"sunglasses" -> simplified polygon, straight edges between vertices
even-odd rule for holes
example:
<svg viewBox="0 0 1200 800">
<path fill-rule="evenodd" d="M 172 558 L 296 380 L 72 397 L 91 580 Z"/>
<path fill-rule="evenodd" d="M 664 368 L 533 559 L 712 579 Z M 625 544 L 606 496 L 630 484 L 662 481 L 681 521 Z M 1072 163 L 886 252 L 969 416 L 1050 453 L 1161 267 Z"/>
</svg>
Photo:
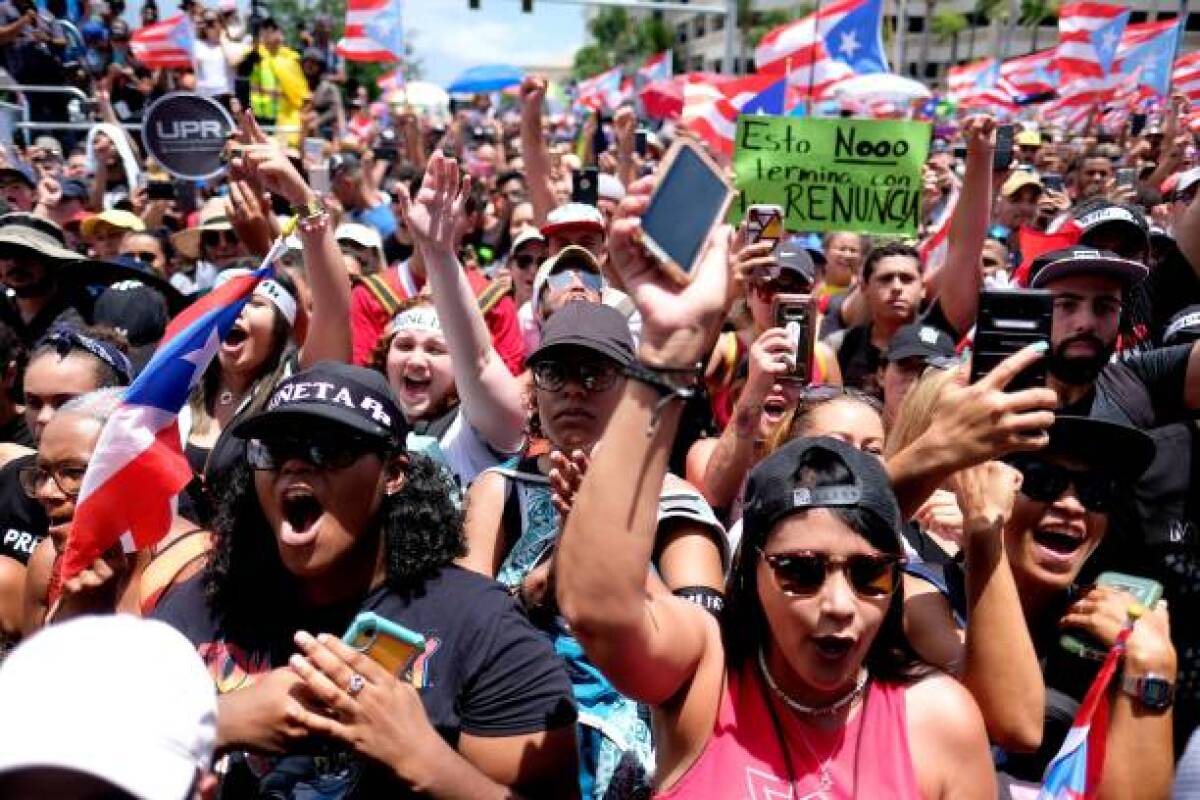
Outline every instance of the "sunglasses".
<svg viewBox="0 0 1200 800">
<path fill-rule="evenodd" d="M 613 386 L 618 374 L 618 367 L 613 363 L 596 361 L 567 364 L 562 362 L 548 360 L 539 362 L 531 368 L 535 386 L 541 390 L 555 392 L 561 390 L 567 381 L 571 380 L 584 388 L 588 392 L 596 393 L 605 391 Z"/>
<path fill-rule="evenodd" d="M 899 584 L 902 566 L 907 562 L 903 557 L 889 554 L 860 554 L 841 559 L 834 559 L 826 553 L 815 551 L 800 551 L 772 554 L 758 549 L 772 572 L 776 586 L 785 595 L 795 597 L 812 597 L 821 590 L 833 568 L 842 570 L 855 593 L 865 599 L 878 599 L 890 596 Z"/>
<path fill-rule="evenodd" d="M 527 269 L 540 266 L 547 258 L 543 255 L 537 256 L 529 254 L 521 254 L 514 257 L 513 261 L 516 266 L 521 269 Z"/>
<path fill-rule="evenodd" d="M 22 468 L 18 473 L 18 480 L 22 489 L 29 498 L 36 499 L 39 488 L 48 480 L 52 480 L 59 490 L 65 495 L 72 498 L 77 497 L 80 491 L 86 470 L 86 466 L 57 466 L 48 470 L 39 465 Z"/>
<path fill-rule="evenodd" d="M 147 251 L 131 251 L 120 253 L 121 256 L 135 259 L 147 265 L 153 264 L 157 257 L 157 254 Z"/>
<path fill-rule="evenodd" d="M 233 230 L 227 231 L 204 231 L 202 234 L 202 243 L 206 246 L 217 246 L 223 241 L 227 244 L 237 244 L 237 235 Z"/>
<path fill-rule="evenodd" d="M 1070 470 L 1058 465 L 1039 460 L 1021 459 L 1008 462 L 1023 475 L 1020 492 L 1035 502 L 1050 503 L 1060 498 L 1069 486 L 1073 486 L 1080 502 L 1088 511 L 1102 513 L 1109 511 L 1114 505 L 1119 493 L 1118 480 L 1110 476 L 1091 472 Z"/>
<path fill-rule="evenodd" d="M 598 292 L 602 290 L 602 276 L 592 272 L 572 269 L 567 269 L 548 275 L 547 284 L 553 291 L 560 292 L 572 287 L 575 283 L 579 283 L 587 289 Z"/>
<path fill-rule="evenodd" d="M 283 437 L 272 439 L 250 439 L 247 444 L 247 459 L 253 469 L 261 471 L 277 471 L 290 460 L 297 459 L 307 463 L 318 469 L 340 470 L 350 466 L 365 454 L 382 452 L 384 444 L 377 440 L 340 433 L 330 433 L 316 436 L 310 435 L 301 438 L 295 437 Z"/>
</svg>

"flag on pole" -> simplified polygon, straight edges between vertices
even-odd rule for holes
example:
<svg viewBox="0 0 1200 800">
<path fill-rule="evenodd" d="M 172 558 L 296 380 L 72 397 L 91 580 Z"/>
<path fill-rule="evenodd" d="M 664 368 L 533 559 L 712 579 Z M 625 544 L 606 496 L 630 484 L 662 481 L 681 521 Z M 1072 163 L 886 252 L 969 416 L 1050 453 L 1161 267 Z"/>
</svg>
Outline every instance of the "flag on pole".
<svg viewBox="0 0 1200 800">
<path fill-rule="evenodd" d="M 192 60 L 195 41 L 193 25 L 187 15 L 180 13 L 160 22 L 140 28 L 130 36 L 130 49 L 135 58 L 143 65 L 151 69 L 189 69 L 194 65 Z"/>
<path fill-rule="evenodd" d="M 672 76 L 672 51 L 667 50 L 647 58 L 637 70 L 637 76 L 639 84 L 645 84 L 657 80 L 669 80 Z"/>
<path fill-rule="evenodd" d="M 998 107 L 1015 111 L 1016 105 L 1013 96 L 1001 79 L 1001 64 L 993 58 L 986 58 L 960 66 L 951 67 L 948 73 L 949 96 L 962 108 L 980 108 L 989 109 Z"/>
<path fill-rule="evenodd" d="M 232 278 L 173 319 L 151 361 L 125 393 L 122 404 L 104 426 L 81 485 L 62 569 L 63 580 L 73 577 L 119 541 L 127 552 L 152 546 L 168 533 L 174 514 L 175 498 L 192 479 L 192 471 L 183 453 L 177 417 L 195 384 L 200 380 L 224 338 L 259 283 L 272 275 L 274 261 L 288 249 L 284 241 L 292 228 L 285 226 L 284 234 L 277 239 L 258 271 Z"/>
<path fill-rule="evenodd" d="M 1130 15 L 1130 9 L 1126 6 L 1111 5 L 1107 3 L 1084 1 L 1062 6 L 1059 10 L 1059 41 L 1055 62 L 1057 68 L 1066 81 L 1077 77 L 1092 78 L 1102 78 L 1109 75 Z"/>
<path fill-rule="evenodd" d="M 403 59 L 405 47 L 402 20 L 402 0 L 348 0 L 344 34 L 335 48 L 338 54 L 350 61 L 392 63 Z"/>
<path fill-rule="evenodd" d="M 1171 65 L 1176 49 L 1181 26 L 1177 20 L 1172 19 L 1162 23 L 1148 23 L 1127 26 L 1118 51 L 1116 71 L 1126 76 L 1136 76 L 1136 85 L 1150 93 L 1164 97 L 1168 94 L 1171 77 Z"/>
<path fill-rule="evenodd" d="M 1174 90 L 1182 93 L 1190 99 L 1193 103 L 1200 102 L 1200 50 L 1181 57 L 1174 62 L 1172 74 L 1172 82 Z"/>
<path fill-rule="evenodd" d="M 619 106 L 623 98 L 622 90 L 623 76 L 621 67 L 615 67 L 592 77 L 578 82 L 576 89 L 577 103 L 593 110 L 601 110 L 607 108 L 613 111 Z"/>
<path fill-rule="evenodd" d="M 813 98 L 818 98 L 836 82 L 857 74 L 890 72 L 882 41 L 882 0 L 837 0 L 798 20 L 776 28 L 766 34 L 755 50 L 755 60 L 759 73 L 787 73 L 792 86 L 806 88 L 811 85 Z"/>
<path fill-rule="evenodd" d="M 1115 643 L 1108 653 L 1085 697 L 1061 748 L 1048 766 L 1038 800 L 1091 800 L 1097 796 L 1103 769 L 1108 722 L 1109 703 L 1108 688 L 1115 674 L 1126 642 L 1132 630 L 1131 625 L 1126 625 L 1119 634 Z"/>
<path fill-rule="evenodd" d="M 690 80 L 684 87 L 684 106 L 681 118 L 681 125 L 705 141 L 713 150 L 726 156 L 732 155 L 738 115 L 753 113 L 782 114 L 786 97 L 787 75 L 758 73 L 716 85 L 702 78 Z"/>
</svg>

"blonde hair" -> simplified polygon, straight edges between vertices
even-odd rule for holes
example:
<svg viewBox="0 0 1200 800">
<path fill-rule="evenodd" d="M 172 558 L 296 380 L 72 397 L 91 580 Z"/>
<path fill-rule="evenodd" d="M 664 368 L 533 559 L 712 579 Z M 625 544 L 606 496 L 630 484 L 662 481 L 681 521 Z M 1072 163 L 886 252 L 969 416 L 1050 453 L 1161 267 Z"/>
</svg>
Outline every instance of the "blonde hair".
<svg viewBox="0 0 1200 800">
<path fill-rule="evenodd" d="M 837 402 L 851 402 L 866 406 L 877 414 L 882 414 L 882 407 L 876 398 L 859 390 L 847 387 L 817 386 L 807 390 L 809 396 L 802 396 L 796 406 L 786 411 L 772 432 L 763 442 L 761 458 L 765 458 L 784 445 L 794 439 L 808 435 L 813 413 L 818 409 Z M 827 395 L 820 390 L 829 390 Z"/>
<path fill-rule="evenodd" d="M 910 389 L 897 412 L 891 428 L 888 432 L 885 445 L 885 457 L 889 457 L 902 450 L 913 442 L 929 428 L 938 402 L 947 386 L 954 381 L 960 370 L 956 369 L 936 369 L 928 369 Z"/>
</svg>

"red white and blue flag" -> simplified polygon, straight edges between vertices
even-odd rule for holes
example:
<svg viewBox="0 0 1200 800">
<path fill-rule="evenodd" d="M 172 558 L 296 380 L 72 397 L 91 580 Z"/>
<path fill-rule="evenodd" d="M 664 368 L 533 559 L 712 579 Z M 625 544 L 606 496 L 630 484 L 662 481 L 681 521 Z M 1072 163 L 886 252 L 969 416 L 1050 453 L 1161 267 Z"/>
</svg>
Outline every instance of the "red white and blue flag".
<svg viewBox="0 0 1200 800">
<path fill-rule="evenodd" d="M 153 358 L 125 393 L 122 404 L 105 425 L 82 483 L 62 568 L 63 580 L 73 577 L 118 543 L 128 552 L 153 546 L 168 533 L 175 511 L 175 499 L 192 479 L 192 471 L 183 453 L 177 416 L 260 280 L 270 277 L 274 262 L 287 248 L 280 236 L 259 270 L 227 281 L 176 317 L 169 326 Z"/>
<path fill-rule="evenodd" d="M 151 69 L 191 69 L 195 41 L 193 25 L 187 15 L 180 13 L 160 22 L 143 27 L 133 32 L 130 38 L 130 49 L 135 58 L 144 66 Z"/>
<path fill-rule="evenodd" d="M 1047 768 L 1038 800 L 1092 800 L 1098 793 L 1104 763 L 1109 709 L 1109 686 L 1117 670 L 1119 661 L 1132 628 L 1127 625 L 1118 636 L 1117 641 L 1107 655 L 1084 699 L 1062 746 Z"/>
<path fill-rule="evenodd" d="M 387 92 L 403 88 L 406 84 L 402 66 L 398 66 L 378 77 L 376 82 L 378 87 Z"/>
<path fill-rule="evenodd" d="M 577 103 L 593 110 L 600 110 L 604 109 L 615 110 L 625 98 L 622 88 L 623 80 L 621 67 L 615 67 L 592 77 L 578 82 L 576 89 Z"/>
<path fill-rule="evenodd" d="M 1172 60 L 1175 54 L 1181 25 L 1173 19 L 1164 22 L 1139 24 L 1127 26 L 1118 51 L 1116 71 L 1125 76 L 1135 76 L 1137 86 L 1146 94 L 1164 97 L 1168 94 L 1172 69 Z"/>
<path fill-rule="evenodd" d="M 948 74 L 949 95 L 962 108 L 979 108 L 992 109 L 997 107 L 1015 111 L 1016 105 L 1013 95 L 1002 77 L 1001 64 L 992 58 L 985 58 L 961 66 L 951 67 Z"/>
<path fill-rule="evenodd" d="M 882 0 L 835 0 L 799 20 L 776 28 L 766 34 L 755 49 L 755 62 L 759 73 L 786 73 L 793 87 L 812 88 L 812 98 L 819 98 L 837 82 L 858 74 L 885 73 L 890 71 L 882 42 Z"/>
<path fill-rule="evenodd" d="M 645 84 L 657 80 L 669 80 L 672 76 L 672 52 L 667 50 L 647 58 L 637 70 L 637 77 L 639 84 Z"/>
<path fill-rule="evenodd" d="M 717 84 L 700 77 L 693 77 L 684 87 L 684 105 L 681 117 L 681 125 L 699 137 L 715 151 L 726 156 L 732 155 L 738 114 L 783 114 L 788 86 L 786 76 L 778 74 L 755 74 Z"/>
<path fill-rule="evenodd" d="M 1200 50 L 1181 57 L 1174 62 L 1172 74 L 1172 84 L 1174 90 L 1182 93 L 1190 99 L 1193 103 L 1200 102 Z"/>
<path fill-rule="evenodd" d="M 1056 92 L 1060 84 L 1060 77 L 1052 65 L 1058 48 L 1050 48 L 1023 56 L 1006 60 L 1001 64 L 1000 71 L 1001 82 L 1009 89 L 1018 103 L 1024 103 L 1027 99 L 1051 95 Z"/>
<path fill-rule="evenodd" d="M 393 63 L 403 59 L 405 46 L 403 30 L 401 0 L 348 0 L 344 34 L 335 47 L 336 52 L 348 61 Z"/>
<path fill-rule="evenodd" d="M 1059 10 L 1059 42 L 1055 61 L 1055 65 L 1065 81 L 1081 78 L 1104 78 L 1111 72 L 1130 14 L 1130 7 L 1098 2 L 1077 2 L 1062 6 Z"/>
</svg>

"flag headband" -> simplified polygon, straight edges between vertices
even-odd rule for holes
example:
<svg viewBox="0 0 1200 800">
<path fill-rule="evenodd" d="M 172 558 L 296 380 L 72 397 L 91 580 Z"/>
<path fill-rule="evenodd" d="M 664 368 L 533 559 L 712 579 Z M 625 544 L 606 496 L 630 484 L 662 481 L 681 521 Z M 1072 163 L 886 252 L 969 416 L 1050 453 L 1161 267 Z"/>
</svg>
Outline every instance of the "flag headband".
<svg viewBox="0 0 1200 800">
<path fill-rule="evenodd" d="M 408 309 L 396 315 L 389 326 L 389 332 L 394 334 L 403 330 L 421 330 L 439 334 L 443 332 L 435 309 L 429 306 L 417 306 Z"/>
<path fill-rule="evenodd" d="M 289 323 L 294 326 L 297 312 L 297 305 L 294 296 L 278 282 L 269 278 L 265 278 L 258 283 L 253 293 L 264 297 L 272 302 Z M 249 270 L 238 268 L 223 270 L 218 276 L 213 288 L 217 288 L 233 278 L 252 274 Z"/>
</svg>

